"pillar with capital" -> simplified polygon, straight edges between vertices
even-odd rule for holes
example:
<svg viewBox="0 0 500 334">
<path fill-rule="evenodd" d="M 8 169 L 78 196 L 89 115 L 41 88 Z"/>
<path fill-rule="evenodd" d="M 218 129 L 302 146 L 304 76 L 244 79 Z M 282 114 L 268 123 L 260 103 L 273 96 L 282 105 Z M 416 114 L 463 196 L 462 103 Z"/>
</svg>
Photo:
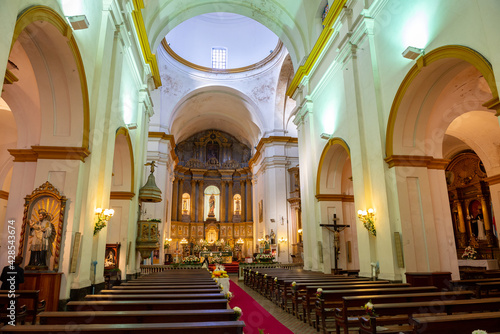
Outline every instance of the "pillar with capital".
<svg viewBox="0 0 500 334">
<path fill-rule="evenodd" d="M 242 222 L 243 221 L 245 221 L 246 213 L 245 215 L 246 209 L 246 203 L 245 198 L 246 200 L 245 191 L 245 184 L 246 184 L 244 180 L 240 180 L 240 186 L 241 204 L 241 211 L 240 213 Z"/>
<path fill-rule="evenodd" d="M 484 227 L 487 240 L 487 243 L 488 247 L 493 247 L 495 244 L 495 238 L 493 234 L 487 206 L 486 200 L 484 196 L 478 196 L 480 200 L 483 217 Z"/>
<path fill-rule="evenodd" d="M 177 203 L 177 204 L 175 207 L 176 213 L 177 211 L 177 216 L 178 220 L 181 220 L 182 216 L 182 205 L 179 205 L 179 203 L 182 203 L 182 199 L 183 189 L 184 180 L 182 177 L 179 181 L 178 192 L 178 196 L 176 197 Z"/>
<path fill-rule="evenodd" d="M 246 221 L 252 221 L 252 192 L 251 179 L 247 179 L 246 182 L 246 205 L 247 209 L 246 214 Z"/>
<path fill-rule="evenodd" d="M 233 193 L 233 181 L 229 181 L 228 184 L 228 208 L 228 221 L 231 222 L 233 221 L 234 208 Z"/>
<path fill-rule="evenodd" d="M 198 184 L 198 222 L 203 222 L 203 218 L 204 202 L 204 188 L 203 190 L 204 181 L 199 179 Z"/>
<path fill-rule="evenodd" d="M 461 201 L 456 200 L 454 203 L 456 207 L 458 216 L 458 232 L 459 234 L 457 240 L 458 238 L 459 247 L 464 248 L 467 246 L 467 241 L 466 226 L 463 213 L 462 206 L 460 202 Z"/>
<path fill-rule="evenodd" d="M 177 212 L 178 201 L 177 203 L 178 197 L 178 187 L 179 179 L 176 177 L 175 176 L 173 183 L 173 187 L 172 206 L 172 221 L 177 221 L 177 216 L 178 210 Z"/>
<path fill-rule="evenodd" d="M 221 187 L 220 206 L 220 218 L 219 218 L 221 222 L 225 222 L 226 220 L 226 181 L 221 181 Z"/>
</svg>

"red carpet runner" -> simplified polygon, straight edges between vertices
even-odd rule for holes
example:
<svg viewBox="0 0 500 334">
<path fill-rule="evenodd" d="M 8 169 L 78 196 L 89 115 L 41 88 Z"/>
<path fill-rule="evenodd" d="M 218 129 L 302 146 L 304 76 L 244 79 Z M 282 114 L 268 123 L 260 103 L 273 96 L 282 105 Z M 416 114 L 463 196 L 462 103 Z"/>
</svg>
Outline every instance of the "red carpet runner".
<svg viewBox="0 0 500 334">
<path fill-rule="evenodd" d="M 258 334 L 261 328 L 265 334 L 292 334 L 294 333 L 282 324 L 268 312 L 264 308 L 242 289 L 230 280 L 230 290 L 234 295 L 233 299 L 229 303 L 231 308 L 238 306 L 242 309 L 243 314 L 240 320 L 245 321 L 244 334 Z"/>
</svg>

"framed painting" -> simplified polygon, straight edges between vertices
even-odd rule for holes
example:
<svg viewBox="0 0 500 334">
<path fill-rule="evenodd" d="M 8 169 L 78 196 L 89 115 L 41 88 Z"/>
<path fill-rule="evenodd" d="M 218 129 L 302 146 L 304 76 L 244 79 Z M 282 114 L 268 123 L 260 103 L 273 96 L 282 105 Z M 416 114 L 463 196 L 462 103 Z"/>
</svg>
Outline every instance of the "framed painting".
<svg viewBox="0 0 500 334">
<path fill-rule="evenodd" d="M 104 267 L 106 269 L 113 269 L 118 268 L 119 262 L 119 255 L 120 243 L 116 243 L 118 244 L 106 244 Z"/>
<path fill-rule="evenodd" d="M 259 213 L 258 211 L 259 217 L 259 223 L 262 223 L 263 221 L 263 200 L 260 200 L 258 206 Z"/>
<path fill-rule="evenodd" d="M 60 258 L 61 243 L 63 232 L 66 201 L 66 197 L 61 195 L 57 189 L 49 182 L 47 181 L 25 198 L 24 213 L 18 254 L 24 257 L 25 270 L 31 270 L 58 271 Z"/>
</svg>

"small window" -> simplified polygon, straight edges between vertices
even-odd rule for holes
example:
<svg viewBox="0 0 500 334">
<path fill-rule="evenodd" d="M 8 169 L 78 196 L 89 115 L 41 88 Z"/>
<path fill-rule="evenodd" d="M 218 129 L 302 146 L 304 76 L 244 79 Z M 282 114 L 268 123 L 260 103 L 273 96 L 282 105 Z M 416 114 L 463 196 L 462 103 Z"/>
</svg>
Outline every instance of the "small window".
<svg viewBox="0 0 500 334">
<path fill-rule="evenodd" d="M 227 49 L 218 47 L 219 48 L 212 48 L 212 68 L 215 69 L 226 69 L 227 65 Z"/>
</svg>

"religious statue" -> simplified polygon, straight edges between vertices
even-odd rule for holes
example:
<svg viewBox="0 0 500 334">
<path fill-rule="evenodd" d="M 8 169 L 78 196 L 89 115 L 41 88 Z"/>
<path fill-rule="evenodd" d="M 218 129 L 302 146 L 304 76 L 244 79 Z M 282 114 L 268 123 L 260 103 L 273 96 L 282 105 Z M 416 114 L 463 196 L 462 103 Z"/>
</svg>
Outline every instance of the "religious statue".
<svg viewBox="0 0 500 334">
<path fill-rule="evenodd" d="M 270 239 L 269 235 L 267 235 L 265 236 L 264 249 L 264 253 L 266 254 L 270 253 Z"/>
<path fill-rule="evenodd" d="M 51 245 L 55 238 L 56 231 L 54 226 L 51 222 L 53 218 L 52 215 L 43 209 L 38 209 L 38 221 L 29 221 L 30 231 L 30 235 L 32 236 L 32 240 L 30 249 L 31 251 L 30 260 L 28 266 L 42 267 L 46 267 L 48 255 L 50 256 Z"/>
<path fill-rule="evenodd" d="M 209 215 L 214 215 L 215 205 L 215 198 L 214 194 L 210 194 L 212 195 L 209 198 Z"/>
<path fill-rule="evenodd" d="M 104 266 L 107 267 L 111 267 L 116 265 L 116 262 L 114 252 L 111 250 L 110 249 L 105 259 Z"/>
<path fill-rule="evenodd" d="M 241 202 L 239 198 L 238 197 L 235 201 L 235 214 L 240 214 L 241 208 Z"/>
<path fill-rule="evenodd" d="M 479 240 L 485 240 L 486 238 L 485 230 L 484 225 L 484 219 L 482 214 L 482 210 L 479 210 L 479 212 L 476 218 L 477 220 L 477 226 L 478 232 L 477 236 Z"/>
<path fill-rule="evenodd" d="M 270 240 L 271 244 L 276 244 L 276 237 L 274 232 L 272 228 L 271 230 L 270 235 Z"/>
</svg>

